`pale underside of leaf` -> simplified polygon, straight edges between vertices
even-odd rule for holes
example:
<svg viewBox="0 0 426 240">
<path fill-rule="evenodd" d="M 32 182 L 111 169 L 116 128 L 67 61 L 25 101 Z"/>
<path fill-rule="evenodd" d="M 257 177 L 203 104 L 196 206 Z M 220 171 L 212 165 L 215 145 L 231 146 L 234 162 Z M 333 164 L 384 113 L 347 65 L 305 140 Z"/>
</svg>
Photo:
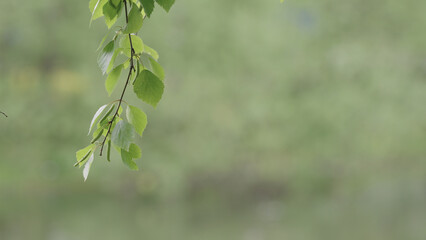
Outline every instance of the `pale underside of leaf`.
<svg viewBox="0 0 426 240">
<path fill-rule="evenodd" d="M 89 3 L 89 7 L 92 13 L 92 14 L 90 21 L 90 25 L 92 21 L 103 16 L 103 6 L 109 1 L 107 0 L 99 0 L 96 2 L 97 3 L 93 5 L 94 1 L 92 1 Z M 92 9 L 93 6 L 93 11 Z"/>
<path fill-rule="evenodd" d="M 93 127 L 97 121 L 98 121 L 100 116 L 107 106 L 108 105 L 104 105 L 102 106 L 101 106 L 95 114 L 93 118 L 92 119 L 89 129 L 88 135 L 89 135 L 93 128 Z"/>
<path fill-rule="evenodd" d="M 108 72 L 108 69 L 110 65 L 110 63 L 114 55 L 114 48 L 115 44 L 113 40 L 106 45 L 100 54 L 98 60 L 98 64 L 101 69 L 102 73 L 104 74 Z"/>
<path fill-rule="evenodd" d="M 141 137 L 143 132 L 146 127 L 147 123 L 147 117 L 145 113 L 141 110 L 138 108 L 134 106 L 129 105 L 127 106 L 126 115 L 128 120 L 134 127 L 137 133 L 138 133 Z"/>
<path fill-rule="evenodd" d="M 92 153 L 89 159 L 86 163 L 84 167 L 83 172 L 84 181 L 86 181 L 88 177 L 90 170 L 92 164 L 94 160 L 94 153 Z"/>
<path fill-rule="evenodd" d="M 127 151 L 129 150 L 130 144 L 134 141 L 135 137 L 135 133 L 134 129 L 132 125 L 122 120 L 116 124 L 112 133 L 111 138 L 112 142 L 118 147 L 126 150 Z"/>
</svg>

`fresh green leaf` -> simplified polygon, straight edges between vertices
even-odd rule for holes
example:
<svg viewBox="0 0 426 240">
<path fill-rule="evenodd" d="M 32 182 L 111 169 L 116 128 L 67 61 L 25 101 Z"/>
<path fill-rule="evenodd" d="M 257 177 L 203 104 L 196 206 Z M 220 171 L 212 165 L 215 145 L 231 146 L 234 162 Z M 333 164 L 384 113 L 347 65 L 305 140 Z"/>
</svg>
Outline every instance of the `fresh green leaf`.
<svg viewBox="0 0 426 240">
<path fill-rule="evenodd" d="M 153 58 L 158 61 L 159 57 L 159 53 L 158 55 L 157 51 L 150 47 L 146 45 L 144 45 L 144 52 L 149 55 Z"/>
<path fill-rule="evenodd" d="M 92 153 L 89 159 L 86 163 L 84 167 L 83 172 L 84 181 L 86 181 L 90 171 L 91 166 L 94 160 L 94 153 Z"/>
<path fill-rule="evenodd" d="M 90 0 L 89 5 L 89 9 L 92 14 L 95 8 L 98 3 L 99 0 Z"/>
<path fill-rule="evenodd" d="M 111 95 L 115 88 L 117 84 L 119 78 L 121 74 L 123 67 L 123 63 L 112 70 L 110 74 L 108 76 L 105 82 L 105 86 L 109 96 Z"/>
<path fill-rule="evenodd" d="M 76 154 L 76 158 L 77 162 L 75 166 L 81 166 L 84 161 L 89 155 L 92 151 L 94 147 L 94 144 L 90 144 L 90 145 L 84 148 L 77 151 Z"/>
<path fill-rule="evenodd" d="M 130 64 L 130 58 L 126 60 L 123 64 L 123 68 L 125 69 L 129 68 Z"/>
<path fill-rule="evenodd" d="M 164 89 L 164 83 L 154 74 L 148 70 L 143 70 L 139 75 L 135 82 L 134 87 L 134 91 L 138 97 L 139 98 L 145 102 L 155 107 L 161 99 Z"/>
<path fill-rule="evenodd" d="M 141 158 L 142 156 L 142 151 L 139 147 L 139 146 L 133 143 L 130 145 L 129 152 L 133 159 Z"/>
<path fill-rule="evenodd" d="M 149 60 L 151 64 L 153 72 L 156 74 L 159 79 L 163 81 L 165 77 L 164 69 L 162 67 L 159 63 L 152 58 L 150 56 Z"/>
<path fill-rule="evenodd" d="M 93 3 L 96 1 L 90 1 L 89 4 L 89 9 L 91 10 L 92 16 L 90 22 L 90 23 L 94 20 L 103 16 L 103 6 L 109 1 L 107 0 L 99 0 L 95 2 L 97 3 Z"/>
<path fill-rule="evenodd" d="M 104 130 L 103 128 L 99 128 L 100 131 L 96 131 L 97 133 L 94 137 L 91 142 L 91 144 L 95 143 L 102 135 L 104 131 Z"/>
<path fill-rule="evenodd" d="M 130 146 L 129 151 L 128 151 L 130 154 L 132 158 L 136 159 L 141 158 L 142 154 L 142 152 L 138 145 L 137 145 L 133 143 Z"/>
<path fill-rule="evenodd" d="M 176 0 L 156 0 L 156 2 L 168 12 L 173 5 L 175 1 Z"/>
<path fill-rule="evenodd" d="M 133 33 L 137 33 L 139 31 L 143 24 L 143 18 L 142 14 L 137 6 L 134 4 L 130 11 L 129 15 L 128 16 L 128 23 L 126 28 L 124 31 L 125 34 Z"/>
<path fill-rule="evenodd" d="M 115 45 L 114 41 L 111 41 L 105 46 L 98 58 L 98 64 L 101 69 L 103 74 L 105 74 L 107 71 L 110 64 L 112 58 L 114 54 L 114 45 Z"/>
<path fill-rule="evenodd" d="M 146 13 L 149 18 L 152 13 L 154 9 L 154 0 L 139 0 L 143 7 L 145 12 Z"/>
<path fill-rule="evenodd" d="M 88 135 L 92 131 L 93 125 L 94 127 L 95 123 L 97 123 L 100 117 L 100 116 L 107 106 L 108 105 L 104 105 L 100 107 L 97 111 L 92 119 L 89 129 Z"/>
<path fill-rule="evenodd" d="M 103 132 L 104 128 L 103 127 L 99 127 L 93 132 L 92 137 L 94 138 L 98 136 L 99 134 Z"/>
<path fill-rule="evenodd" d="M 105 123 L 105 121 L 107 118 L 111 113 L 114 109 L 115 108 L 115 104 L 112 104 L 108 111 L 106 113 L 102 118 L 100 121 L 100 124 Z M 101 127 L 105 127 L 103 126 L 101 125 Z M 106 127 L 106 124 L 105 125 Z"/>
<path fill-rule="evenodd" d="M 134 170 L 138 170 L 138 167 L 134 161 L 133 161 L 131 153 L 123 149 L 121 149 L 121 155 L 123 163 L 127 165 L 130 169 Z"/>
<path fill-rule="evenodd" d="M 117 8 L 118 8 L 122 5 L 123 1 L 121 0 L 110 0 L 110 1 L 116 9 Z"/>
<path fill-rule="evenodd" d="M 117 146 L 128 151 L 131 143 L 134 141 L 135 137 L 135 132 L 134 127 L 130 124 L 122 120 L 116 124 L 112 133 L 111 138 L 112 142 Z"/>
<path fill-rule="evenodd" d="M 142 53 L 144 50 L 144 45 L 142 40 L 139 36 L 133 35 L 131 35 L 132 43 L 136 54 Z M 129 35 L 125 35 L 125 37 L 121 38 L 120 43 L 120 47 L 123 48 L 123 51 L 126 56 L 129 57 L 131 56 L 131 48 L 130 44 Z"/>
<path fill-rule="evenodd" d="M 108 29 L 112 27 L 114 25 L 118 18 L 119 11 L 121 10 L 120 7 L 122 5 L 118 5 L 118 7 L 115 7 L 111 1 L 108 1 L 103 7 L 103 13 L 105 17 L 105 21 L 108 28 Z"/>
<path fill-rule="evenodd" d="M 103 116 L 105 117 L 101 119 L 98 124 L 98 128 L 102 128 L 104 129 L 109 127 L 109 123 L 112 119 L 112 117 Z"/>
<path fill-rule="evenodd" d="M 134 106 L 129 105 L 127 106 L 126 115 L 129 122 L 129 123 L 133 125 L 137 133 L 138 133 L 141 137 L 143 132 L 146 127 L 147 123 L 147 117 L 145 113 L 141 110 L 138 108 Z"/>
<path fill-rule="evenodd" d="M 119 116 L 122 114 L 123 110 L 122 106 L 120 106 L 118 113 Z"/>
</svg>

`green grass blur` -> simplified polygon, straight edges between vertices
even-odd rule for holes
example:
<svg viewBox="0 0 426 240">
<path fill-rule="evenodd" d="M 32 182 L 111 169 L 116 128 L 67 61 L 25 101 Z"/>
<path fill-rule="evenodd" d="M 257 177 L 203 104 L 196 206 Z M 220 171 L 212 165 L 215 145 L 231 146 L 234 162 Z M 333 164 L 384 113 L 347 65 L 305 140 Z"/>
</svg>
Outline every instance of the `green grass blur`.
<svg viewBox="0 0 426 240">
<path fill-rule="evenodd" d="M 143 138 L 139 141 L 144 157 L 137 161 L 141 171 L 133 172 L 124 167 L 116 154 L 111 164 L 100 158 L 95 159 L 88 181 L 84 184 L 81 170 L 73 168 L 75 152 L 91 140 L 86 136 L 91 117 L 98 107 L 111 100 L 104 89 L 104 78 L 97 66 L 95 49 L 106 31 L 102 20 L 96 20 L 89 29 L 88 0 L 69 1 L 65 0 L 4 1 L 0 2 L 0 110 L 8 114 L 9 118 L 0 117 L 0 240 L 118 240 L 152 239 L 157 240 L 312 240 L 422 240 L 426 239 L 426 0 L 387 1 L 287 0 L 281 5 L 278 0 L 179 0 L 168 15 L 158 7 L 151 19 L 145 22 L 141 35 L 146 43 L 159 51 L 161 64 L 166 68 L 166 90 L 157 110 L 141 103 L 129 91 L 125 98 L 146 110 L 149 123 Z"/>
</svg>

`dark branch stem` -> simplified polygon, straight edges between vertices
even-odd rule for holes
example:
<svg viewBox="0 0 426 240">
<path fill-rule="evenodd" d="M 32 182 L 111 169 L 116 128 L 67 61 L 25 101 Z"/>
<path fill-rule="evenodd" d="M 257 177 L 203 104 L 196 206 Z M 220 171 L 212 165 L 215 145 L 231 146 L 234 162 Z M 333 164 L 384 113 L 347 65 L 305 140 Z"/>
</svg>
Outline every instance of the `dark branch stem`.
<svg viewBox="0 0 426 240">
<path fill-rule="evenodd" d="M 119 102 L 118 106 L 110 122 L 109 123 L 109 127 L 104 139 L 101 145 L 100 156 L 102 156 L 103 151 L 105 143 L 108 137 L 111 133 L 112 125 L 114 121 L 119 114 L 118 113 L 123 101 L 124 101 L 123 98 L 130 80 L 132 71 L 136 70 L 135 69 L 133 60 L 135 52 L 132 41 L 131 34 L 128 34 L 130 43 L 131 51 L 130 62 L 130 66 L 129 71 L 125 85 L 120 98 L 118 102 Z M 128 18 L 128 14 L 127 1 L 123 0 L 125 6 L 125 10 L 126 22 L 127 24 L 129 22 Z"/>
<path fill-rule="evenodd" d="M 0 111 L 0 113 L 4 115 L 6 117 L 8 117 L 4 112 Z"/>
</svg>

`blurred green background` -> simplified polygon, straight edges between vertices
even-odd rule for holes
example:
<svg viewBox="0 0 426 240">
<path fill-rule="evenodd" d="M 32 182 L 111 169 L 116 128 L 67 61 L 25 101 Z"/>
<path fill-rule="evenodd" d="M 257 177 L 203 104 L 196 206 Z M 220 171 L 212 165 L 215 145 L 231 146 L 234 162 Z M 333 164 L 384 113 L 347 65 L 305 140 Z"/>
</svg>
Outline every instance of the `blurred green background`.
<svg viewBox="0 0 426 240">
<path fill-rule="evenodd" d="M 145 22 L 141 35 L 146 43 L 158 50 L 167 73 L 165 94 L 157 109 L 141 104 L 129 91 L 125 98 L 146 110 L 150 124 L 140 142 L 144 157 L 137 161 L 140 172 L 129 171 L 115 154 L 112 163 L 96 158 L 88 181 L 84 184 L 81 171 L 72 167 L 76 150 L 86 146 L 88 124 L 97 108 L 110 100 L 104 89 L 104 78 L 97 66 L 95 49 L 106 31 L 102 20 L 98 20 L 89 28 L 88 0 L 4 1 L 0 2 L 0 109 L 8 114 L 9 118 L 0 117 L 0 240 L 164 239 L 207 240 L 305 240 L 316 239 L 426 240 L 426 13 L 426 0 L 387 1 L 287 0 L 281 5 L 278 0 L 179 0 L 168 15 L 158 7 L 151 19 Z"/>
</svg>

